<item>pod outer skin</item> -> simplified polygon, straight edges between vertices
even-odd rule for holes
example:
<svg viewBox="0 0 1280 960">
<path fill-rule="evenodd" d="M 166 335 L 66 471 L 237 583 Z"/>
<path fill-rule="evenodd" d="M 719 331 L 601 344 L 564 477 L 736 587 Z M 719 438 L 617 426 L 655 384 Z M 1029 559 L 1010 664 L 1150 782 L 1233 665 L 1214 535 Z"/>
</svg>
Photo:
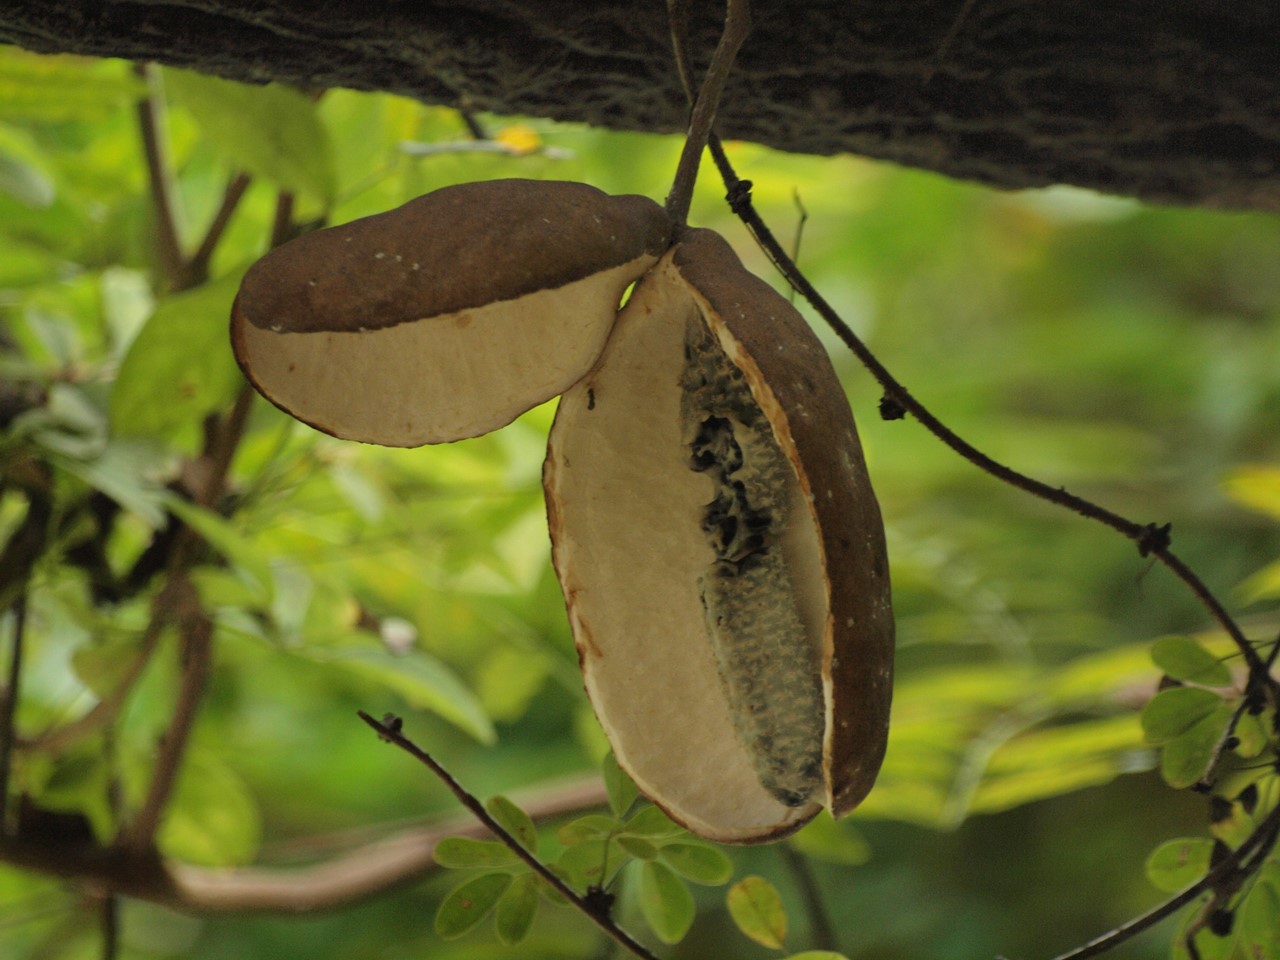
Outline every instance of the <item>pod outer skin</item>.
<svg viewBox="0 0 1280 960">
<path fill-rule="evenodd" d="M 254 326 L 293 333 L 332 331 L 369 331 L 516 298 L 538 290 L 554 289 L 649 253 L 656 258 L 670 246 L 670 224 L 662 208 L 644 196 L 611 196 L 583 183 L 511 179 L 462 184 L 436 190 L 395 209 L 299 237 L 267 254 L 247 271 L 237 298 L 237 311 Z"/>
<path fill-rule="evenodd" d="M 685 278 L 708 302 L 755 361 L 787 417 L 818 520 L 831 588 L 830 636 L 823 667 L 828 697 L 828 721 L 824 748 L 831 813 L 838 818 L 853 809 L 871 789 L 885 755 L 891 703 L 895 631 L 886 545 L 878 503 L 871 487 L 853 417 L 843 390 L 830 388 L 839 382 L 825 349 L 796 309 L 762 280 L 745 269 L 727 242 L 711 230 L 695 229 L 682 236 L 675 253 L 675 264 Z"/>
</svg>

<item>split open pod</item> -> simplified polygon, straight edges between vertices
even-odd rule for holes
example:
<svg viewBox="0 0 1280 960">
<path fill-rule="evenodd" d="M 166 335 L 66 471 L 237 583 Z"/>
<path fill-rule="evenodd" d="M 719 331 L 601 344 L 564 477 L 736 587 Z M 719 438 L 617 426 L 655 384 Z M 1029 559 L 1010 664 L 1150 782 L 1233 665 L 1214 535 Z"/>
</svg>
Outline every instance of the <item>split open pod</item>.
<svg viewBox="0 0 1280 960">
<path fill-rule="evenodd" d="M 495 430 L 537 403 L 561 393 L 543 476 L 555 567 L 565 596 L 587 691 L 619 761 L 644 793 L 690 830 L 715 841 L 754 842 L 785 836 L 827 806 L 836 816 L 851 810 L 871 788 L 884 754 L 891 693 L 893 626 L 882 523 L 846 398 L 822 346 L 793 307 L 745 270 L 723 239 L 706 230 L 684 231 L 675 244 L 665 211 L 643 197 L 611 197 L 583 184 L 510 180 L 448 187 L 384 214 L 307 235 L 270 253 L 247 272 L 232 312 L 232 341 L 240 366 L 259 391 L 295 417 L 336 436 L 398 447 L 455 440 Z M 617 309 L 625 287 L 638 280 L 623 310 Z"/>
<path fill-rule="evenodd" d="M 894 629 L 883 527 L 847 401 L 823 347 L 793 307 L 743 267 L 723 239 L 707 230 L 690 231 L 637 283 L 595 368 L 563 396 L 551 434 L 543 476 L 556 569 L 562 585 L 589 697 L 621 764 L 645 794 L 694 833 L 721 842 L 757 842 L 784 836 L 810 820 L 824 804 L 839 817 L 868 793 L 884 756 L 890 703 Z"/>
<path fill-rule="evenodd" d="M 291 415 L 333 436 L 390 446 L 410 447 L 477 436 L 501 426 L 579 380 L 595 361 L 613 325 L 621 295 L 669 246 L 669 223 L 661 207 L 645 197 L 609 195 L 581 183 L 503 180 L 446 187 L 391 211 L 302 236 L 269 253 L 247 272 L 232 310 L 232 343 L 239 365 L 258 391 Z"/>
</svg>

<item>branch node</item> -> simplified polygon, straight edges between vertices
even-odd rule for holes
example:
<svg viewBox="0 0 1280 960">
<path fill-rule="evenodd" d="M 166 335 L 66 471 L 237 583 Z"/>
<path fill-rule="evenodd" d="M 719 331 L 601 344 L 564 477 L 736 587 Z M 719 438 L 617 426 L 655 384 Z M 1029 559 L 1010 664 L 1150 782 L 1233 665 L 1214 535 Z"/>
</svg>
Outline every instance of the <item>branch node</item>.
<svg viewBox="0 0 1280 960">
<path fill-rule="evenodd" d="M 1154 553 L 1158 554 L 1167 551 L 1171 544 L 1171 522 L 1159 526 L 1154 523 L 1149 523 L 1143 527 L 1140 535 L 1137 539 L 1137 544 L 1140 556 L 1144 558 Z"/>
<path fill-rule="evenodd" d="M 881 398 L 878 405 L 879 416 L 886 421 L 895 421 L 904 419 L 907 411 L 904 405 L 896 398 L 886 393 Z"/>
</svg>

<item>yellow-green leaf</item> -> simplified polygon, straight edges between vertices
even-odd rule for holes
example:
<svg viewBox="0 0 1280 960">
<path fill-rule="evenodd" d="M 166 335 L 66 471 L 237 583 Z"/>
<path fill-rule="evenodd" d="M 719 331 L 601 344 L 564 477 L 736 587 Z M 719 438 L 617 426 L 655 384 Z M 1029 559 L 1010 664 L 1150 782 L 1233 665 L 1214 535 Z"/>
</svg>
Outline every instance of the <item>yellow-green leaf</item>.
<svg viewBox="0 0 1280 960">
<path fill-rule="evenodd" d="M 454 889 L 441 904 L 437 911 L 434 924 L 437 934 L 444 939 L 453 939 L 463 935 L 473 928 L 486 917 L 513 882 L 512 875 L 504 873 L 488 873 L 475 878 Z"/>
<path fill-rule="evenodd" d="M 774 949 L 782 949 L 788 929 L 788 919 L 779 894 L 775 887 L 765 878 L 752 874 L 732 886 L 728 893 L 726 902 L 731 917 L 744 934 L 764 946 Z"/>
<path fill-rule="evenodd" d="M 614 815 L 621 818 L 628 812 L 638 796 L 638 791 L 630 777 L 619 767 L 612 752 L 608 752 L 603 759 L 601 766 L 609 803 Z"/>
<path fill-rule="evenodd" d="M 1159 889 L 1166 892 L 1176 892 L 1197 881 L 1208 871 L 1211 852 L 1214 844 L 1212 840 L 1204 837 L 1190 837 L 1168 841 L 1159 846 L 1147 859 L 1145 869 L 1149 880 Z"/>
<path fill-rule="evenodd" d="M 1213 757 L 1213 752 L 1230 720 L 1232 712 L 1230 705 L 1220 701 L 1219 708 L 1193 725 L 1190 729 L 1166 743 L 1163 749 L 1161 761 L 1161 773 L 1167 783 L 1176 788 L 1188 787 L 1199 780 L 1208 770 Z"/>
<path fill-rule="evenodd" d="M 513 946 L 524 940 L 535 917 L 538 903 L 538 890 L 539 880 L 533 873 L 526 873 L 515 878 L 511 885 L 502 895 L 497 904 L 495 916 L 495 926 L 499 939 L 508 946 Z"/>
<path fill-rule="evenodd" d="M 438 843 L 434 852 L 434 858 L 437 864 L 443 867 L 460 869 L 514 866 L 519 860 L 515 853 L 502 842 L 494 840 L 485 840 L 463 837 L 446 837 Z"/>
<path fill-rule="evenodd" d="M 680 875 L 693 882 L 703 885 L 719 885 L 727 882 L 733 874 L 733 863 L 721 849 L 706 844 L 693 842 L 678 842 L 664 845 L 658 851 L 658 857 Z"/>
<path fill-rule="evenodd" d="M 523 848 L 531 852 L 537 851 L 537 833 L 533 822 L 529 815 L 506 797 L 499 795 L 489 799 L 485 805 L 488 812 Z"/>
<path fill-rule="evenodd" d="M 681 940 L 689 930 L 695 915 L 695 906 L 693 898 L 685 883 L 669 868 L 655 861 L 641 863 L 638 887 L 641 910 L 647 922 L 657 936 L 666 943 L 673 944 Z"/>
</svg>

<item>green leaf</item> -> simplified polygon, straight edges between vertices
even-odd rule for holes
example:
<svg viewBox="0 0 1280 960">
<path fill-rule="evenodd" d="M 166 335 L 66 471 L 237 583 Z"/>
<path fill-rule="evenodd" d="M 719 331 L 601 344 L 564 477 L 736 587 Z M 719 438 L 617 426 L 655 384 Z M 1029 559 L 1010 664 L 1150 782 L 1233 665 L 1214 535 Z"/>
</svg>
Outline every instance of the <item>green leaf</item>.
<svg viewBox="0 0 1280 960">
<path fill-rule="evenodd" d="M 1203 837 L 1190 837 L 1168 841 L 1157 847 L 1147 859 L 1145 869 L 1148 879 L 1159 889 L 1166 892 L 1176 892 L 1197 881 L 1207 873 L 1214 841 Z"/>
<path fill-rule="evenodd" d="M 675 823 L 657 806 L 649 806 L 639 812 L 626 822 L 621 832 L 629 835 L 657 839 L 686 835 L 687 831 Z"/>
<path fill-rule="evenodd" d="M 725 884 L 732 877 L 733 865 L 729 857 L 719 848 L 700 843 L 678 842 L 662 846 L 658 851 L 658 858 L 683 877 L 698 884 L 711 886 Z"/>
<path fill-rule="evenodd" d="M 1215 692 L 1198 688 L 1176 687 L 1160 691 L 1144 708 L 1141 720 L 1143 730 L 1148 742 L 1155 744 L 1163 743 L 1180 736 L 1217 709 L 1223 702 L 1222 697 Z"/>
<path fill-rule="evenodd" d="M 188 110 L 201 128 L 206 142 L 219 151 L 231 166 L 271 181 L 286 191 L 307 194 L 327 206 L 333 202 L 335 178 L 330 142 L 314 102 L 302 93 L 277 84 L 255 86 L 175 69 L 164 69 L 165 88 L 173 100 Z"/>
<path fill-rule="evenodd" d="M 695 903 L 687 886 L 672 870 L 658 862 L 642 862 L 640 866 L 638 892 L 642 914 L 656 935 L 665 943 L 672 944 L 679 942 L 691 927 L 695 914 Z"/>
<path fill-rule="evenodd" d="M 524 940 L 535 917 L 538 904 L 538 887 L 541 881 L 532 872 L 517 877 L 498 901 L 495 918 L 496 931 L 501 942 L 512 947 Z"/>
<path fill-rule="evenodd" d="M 601 814 L 589 814 L 571 821 L 558 829 L 556 838 L 567 847 L 580 843 L 589 838 L 610 834 L 621 829 L 622 825 L 617 819 Z"/>
<path fill-rule="evenodd" d="M 499 795 L 489 799 L 485 806 L 490 815 L 505 829 L 510 833 L 523 848 L 534 853 L 537 847 L 537 833 L 533 822 L 529 815 L 506 797 Z"/>
<path fill-rule="evenodd" d="M 434 858 L 437 864 L 443 867 L 456 869 L 504 867 L 516 865 L 520 862 L 515 853 L 502 842 L 494 840 L 485 840 L 463 837 L 446 837 L 438 843 L 434 852 Z"/>
<path fill-rule="evenodd" d="M 602 772 L 611 809 L 617 818 L 625 816 L 638 797 L 638 791 L 630 777 L 619 767 L 613 753 L 609 752 L 602 760 Z"/>
<path fill-rule="evenodd" d="M 220 279 L 162 300 L 131 344 L 119 369 L 109 402 L 109 417 L 113 433 L 123 436 L 169 437 L 229 405 L 244 382 L 231 351 L 228 333 L 228 316 L 243 270 L 237 270 Z"/>
<path fill-rule="evenodd" d="M 252 583 L 257 590 L 257 603 L 263 607 L 270 603 L 273 590 L 273 579 L 269 564 L 262 554 L 229 520 L 210 510 L 198 506 L 168 491 L 162 491 L 160 500 L 170 512 L 197 533 Z"/>
<path fill-rule="evenodd" d="M 647 861 L 655 859 L 658 854 L 658 849 L 650 842 L 641 838 L 623 835 L 617 838 L 618 845 L 628 854 L 638 859 Z"/>
<path fill-rule="evenodd" d="M 1246 957 L 1273 960 L 1280 957 L 1280 890 L 1268 883 L 1260 882 L 1255 884 L 1244 905 L 1239 919 L 1240 933 L 1240 944 Z"/>
<path fill-rule="evenodd" d="M 1153 662 L 1173 679 L 1210 686 L 1228 686 L 1232 680 L 1230 672 L 1226 665 L 1193 639 L 1183 636 L 1170 636 L 1159 639 L 1153 646 L 1152 655 Z"/>
<path fill-rule="evenodd" d="M 821 950 L 811 950 L 789 955 L 781 960 L 848 960 L 845 955 L 833 951 Z"/>
<path fill-rule="evenodd" d="M 729 889 L 726 900 L 730 915 L 741 931 L 752 940 L 772 949 L 782 949 L 788 929 L 788 919 L 779 894 L 775 887 L 765 878 L 755 875 L 747 877 L 735 884 Z"/>
<path fill-rule="evenodd" d="M 55 189 L 52 181 L 43 171 L 27 161 L 5 152 L 0 152 L 0 192 L 8 195 L 24 205 L 33 208 L 46 208 L 52 204 L 55 197 Z"/>
<path fill-rule="evenodd" d="M 400 694 L 413 708 L 431 710 L 483 743 L 493 743 L 497 736 L 490 720 L 474 695 L 444 663 L 417 649 L 403 655 L 395 654 L 383 647 L 350 645 L 341 647 L 308 647 L 297 650 L 297 654 L 368 679 Z"/>
<path fill-rule="evenodd" d="M 512 875 L 505 873 L 488 873 L 475 878 L 454 889 L 441 904 L 437 911 L 434 924 L 437 934 L 444 939 L 456 939 L 471 930 L 486 917 L 513 882 Z"/>
<path fill-rule="evenodd" d="M 166 811 L 159 833 L 160 848 L 168 855 L 182 861 L 209 866 L 231 866 L 250 862 L 257 850 L 261 833 L 261 815 L 252 791 L 230 766 L 208 751 L 192 750 L 185 756 L 177 789 Z"/>
<path fill-rule="evenodd" d="M 113 638 L 79 647 L 72 653 L 71 662 L 77 678 L 101 700 L 117 691 L 125 677 L 134 670 L 139 654 L 139 637 Z"/>
<path fill-rule="evenodd" d="M 1232 710 L 1229 705 L 1220 701 L 1219 708 L 1195 724 L 1186 732 L 1165 744 L 1161 759 L 1161 773 L 1167 783 L 1176 788 L 1190 787 L 1206 773 L 1213 758 L 1213 752 L 1231 718 Z"/>
</svg>

